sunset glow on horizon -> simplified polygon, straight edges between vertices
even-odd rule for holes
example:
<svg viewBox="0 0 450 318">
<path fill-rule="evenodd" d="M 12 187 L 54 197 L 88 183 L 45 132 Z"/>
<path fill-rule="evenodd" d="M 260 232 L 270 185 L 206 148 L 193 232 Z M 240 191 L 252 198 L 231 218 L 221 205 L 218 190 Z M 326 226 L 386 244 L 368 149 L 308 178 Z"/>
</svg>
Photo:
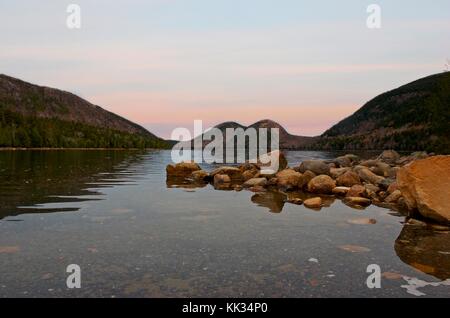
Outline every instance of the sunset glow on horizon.
<svg viewBox="0 0 450 318">
<path fill-rule="evenodd" d="M 377 1 L 383 10 L 382 29 L 368 29 L 366 25 L 368 1 L 322 1 L 318 3 L 291 0 L 273 1 L 196 0 L 110 1 L 76 1 L 82 9 L 82 27 L 78 30 L 68 30 L 65 25 L 67 5 L 74 1 L 41 1 L 37 2 L 19 1 L 1 8 L 0 72 L 34 83 L 70 91 L 91 102 L 140 124 L 161 137 L 168 138 L 175 127 L 192 128 L 194 120 L 201 119 L 209 127 L 229 120 L 249 125 L 262 119 L 270 119 L 278 122 L 292 134 L 308 136 L 319 135 L 334 124 L 353 113 L 365 103 L 379 94 L 425 76 L 441 72 L 450 53 L 450 5 L 449 1 L 439 0 L 430 5 L 427 1 Z"/>
</svg>

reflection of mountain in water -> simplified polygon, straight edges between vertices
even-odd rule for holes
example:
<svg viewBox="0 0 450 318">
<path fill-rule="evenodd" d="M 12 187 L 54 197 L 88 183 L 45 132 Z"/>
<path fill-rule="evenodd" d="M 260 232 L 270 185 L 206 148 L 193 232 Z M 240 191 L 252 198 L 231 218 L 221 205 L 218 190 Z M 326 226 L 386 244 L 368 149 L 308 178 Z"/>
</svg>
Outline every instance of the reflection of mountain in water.
<svg viewBox="0 0 450 318">
<path fill-rule="evenodd" d="M 81 202 L 91 200 L 101 200 L 102 193 L 97 190 L 121 184 L 129 184 L 132 176 L 139 174 L 136 168 L 138 162 L 142 161 L 143 156 L 139 153 L 134 151 L 66 151 L 0 151 L 0 219 L 21 214 L 34 212 L 43 213 L 73 211 L 77 211 L 80 207 L 68 207 L 63 204 L 54 208 L 45 207 L 38 207 L 42 204 L 67 203 Z"/>
<path fill-rule="evenodd" d="M 439 279 L 444 280 L 450 278 L 450 233 L 447 231 L 436 231 L 429 227 L 425 226 L 406 224 L 395 243 L 395 251 L 401 260 L 420 271 L 433 276 Z"/>
</svg>

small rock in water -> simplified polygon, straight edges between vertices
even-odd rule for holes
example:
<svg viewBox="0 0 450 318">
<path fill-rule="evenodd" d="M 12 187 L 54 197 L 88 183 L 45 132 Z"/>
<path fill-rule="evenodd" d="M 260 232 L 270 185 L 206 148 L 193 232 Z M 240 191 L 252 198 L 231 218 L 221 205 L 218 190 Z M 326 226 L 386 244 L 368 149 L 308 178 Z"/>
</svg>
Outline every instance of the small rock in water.
<svg viewBox="0 0 450 318">
<path fill-rule="evenodd" d="M 258 193 L 259 192 L 264 192 L 267 190 L 263 187 L 261 186 L 255 186 L 251 187 L 248 189 L 252 192 Z"/>
<path fill-rule="evenodd" d="M 308 199 L 304 201 L 304 205 L 309 208 L 314 209 L 318 209 L 322 207 L 322 199 L 320 197 L 316 197 L 314 198 Z"/>
<path fill-rule="evenodd" d="M 398 280 L 403 278 L 403 275 L 399 274 L 400 273 L 390 272 L 385 272 L 380 275 L 384 278 L 391 280 Z"/>
<path fill-rule="evenodd" d="M 267 185 L 267 179 L 265 178 L 254 178 L 247 180 L 243 185 L 243 187 L 250 187 L 261 186 L 263 187 Z"/>
<path fill-rule="evenodd" d="M 303 200 L 299 198 L 291 198 L 293 199 L 288 199 L 290 200 L 286 201 L 292 204 L 299 205 L 303 204 Z"/>
<path fill-rule="evenodd" d="M 17 246 L 0 246 L 0 254 L 4 253 L 6 254 L 10 254 L 18 252 L 21 249 Z"/>
<path fill-rule="evenodd" d="M 349 187 L 337 187 L 332 190 L 332 192 L 333 194 L 339 196 L 346 196 L 346 195 L 350 189 Z"/>
<path fill-rule="evenodd" d="M 340 249 L 344 250 L 349 252 L 356 253 L 370 252 L 371 250 L 368 248 L 362 246 L 352 245 L 342 245 L 344 246 L 339 246 Z"/>
<path fill-rule="evenodd" d="M 374 219 L 366 218 L 357 218 L 359 219 L 354 219 L 348 220 L 348 223 L 358 225 L 372 225 L 377 223 L 378 222 Z"/>
<path fill-rule="evenodd" d="M 348 205 L 353 206 L 366 207 L 370 205 L 371 204 L 371 200 L 366 198 L 358 197 L 346 197 L 343 202 Z"/>
</svg>

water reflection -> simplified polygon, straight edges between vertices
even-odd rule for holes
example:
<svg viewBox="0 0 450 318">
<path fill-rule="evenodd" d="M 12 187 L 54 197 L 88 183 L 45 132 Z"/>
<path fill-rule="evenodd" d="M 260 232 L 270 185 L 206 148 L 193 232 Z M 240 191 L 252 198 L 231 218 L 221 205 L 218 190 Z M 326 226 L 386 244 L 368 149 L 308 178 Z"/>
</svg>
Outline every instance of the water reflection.
<svg viewBox="0 0 450 318">
<path fill-rule="evenodd" d="M 64 206 L 68 203 L 74 203 L 92 200 L 101 200 L 103 195 L 99 190 L 103 188 L 121 184 L 129 184 L 135 180 L 139 172 L 135 168 L 143 159 L 143 155 L 128 151 L 4 151 L 0 151 L 0 219 L 11 216 L 28 213 L 47 213 L 76 211 L 80 209 L 75 203 L 73 207 Z M 47 206 L 50 204 L 56 207 Z"/>
<path fill-rule="evenodd" d="M 283 209 L 285 203 L 287 199 L 287 195 L 279 192 L 271 191 L 267 191 L 269 192 L 263 192 L 254 194 L 251 198 L 251 201 L 257 205 L 263 207 L 268 208 L 270 212 L 275 213 L 281 213 Z"/>
<path fill-rule="evenodd" d="M 444 280 L 450 278 L 450 232 L 436 230 L 425 224 L 416 225 L 406 223 L 395 243 L 395 250 L 398 256 L 402 261 L 420 271 L 433 276 L 439 279 Z"/>
<path fill-rule="evenodd" d="M 185 178 L 171 177 L 166 179 L 166 184 L 167 188 L 175 188 L 190 189 L 203 188 L 209 185 L 205 182 L 193 181 L 186 180 Z"/>
<path fill-rule="evenodd" d="M 161 294 L 173 296 L 184 295 L 178 288 L 194 284 L 196 288 L 185 292 L 191 296 L 208 295 L 215 291 L 229 296 L 263 290 L 267 295 L 294 296 L 316 295 L 321 296 L 324 289 L 305 288 L 296 268 L 306 268 L 306 275 L 323 275 L 325 284 L 337 284 L 325 290 L 339 291 L 343 283 L 353 279 L 353 273 L 359 271 L 368 260 L 354 254 L 334 250 L 331 242 L 347 246 L 361 245 L 371 249 L 367 256 L 408 275 L 408 268 L 399 259 L 420 271 L 442 279 L 450 278 L 450 233 L 425 225 L 406 225 L 401 229 L 402 217 L 392 211 L 372 206 L 363 211 L 352 210 L 332 196 L 322 196 L 323 212 L 317 212 L 289 203 L 314 196 L 308 193 L 271 191 L 259 192 L 244 191 L 240 193 L 216 192 L 211 184 L 195 183 L 181 179 L 165 179 L 165 165 L 170 162 L 170 152 L 82 151 L 0 152 L 0 219 L 20 213 L 78 211 L 83 201 L 109 199 L 92 205 L 83 212 L 88 216 L 78 218 L 80 223 L 69 223 L 72 218 L 27 218 L 27 222 L 9 223 L 1 222 L 4 257 L 2 263 L 10 278 L 7 284 L 10 290 L 21 291 L 22 286 L 14 283 L 35 284 L 36 295 L 40 296 L 41 282 L 36 282 L 35 277 L 26 278 L 26 262 L 40 269 L 59 263 L 53 260 L 49 262 L 40 256 L 44 253 L 56 259 L 61 256 L 74 255 L 103 269 L 111 265 L 111 273 L 97 275 L 94 283 L 107 289 L 112 276 L 118 282 L 126 285 L 135 280 L 139 282 L 127 289 L 133 296 L 138 288 L 161 288 Z M 334 157 L 336 154 L 293 152 L 287 154 L 290 163 L 295 164 L 306 157 Z M 340 273 L 352 268 L 347 276 L 327 278 L 330 270 Z M 64 243 L 66 254 L 54 251 L 61 245 L 48 246 L 50 241 Z M 140 273 L 135 268 L 151 273 L 151 280 L 139 281 Z M 365 295 L 367 287 L 360 290 L 352 290 L 351 295 Z M 321 256 L 319 264 L 307 262 L 308 258 Z M 253 275 L 252 279 L 235 274 L 245 272 L 243 268 Z M 122 187 L 129 184 L 137 184 L 139 191 Z M 103 188 L 119 186 L 113 195 Z M 164 188 L 181 188 L 187 191 L 171 191 Z M 196 188 L 203 190 L 193 194 L 185 194 Z M 307 213 L 282 213 L 283 210 L 298 211 Z M 16 246 L 20 246 L 20 251 L 8 255 Z M 210 171 L 215 167 L 204 165 L 205 170 Z M 401 231 L 395 243 L 395 254 L 392 247 L 395 239 Z M 41 230 L 40 226 L 49 226 L 48 230 Z M 121 270 L 114 273 L 115 265 Z M 98 296 L 92 288 L 92 295 Z"/>
</svg>

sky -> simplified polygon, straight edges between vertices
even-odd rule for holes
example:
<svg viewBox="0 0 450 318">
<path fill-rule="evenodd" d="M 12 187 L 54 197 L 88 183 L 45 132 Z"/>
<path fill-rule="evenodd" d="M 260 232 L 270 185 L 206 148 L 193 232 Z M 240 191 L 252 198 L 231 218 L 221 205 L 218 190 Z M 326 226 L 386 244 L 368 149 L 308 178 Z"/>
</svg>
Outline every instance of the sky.
<svg viewBox="0 0 450 318">
<path fill-rule="evenodd" d="M 450 0 L 379 0 L 313 1 L 291 0 L 69 0 L 0 0 L 0 72 L 23 80 L 72 92 L 93 103 L 138 123 L 160 136 L 169 138 L 174 128 L 185 127 L 193 130 L 193 120 L 202 120 L 206 128 L 228 120 L 248 125 L 262 119 L 272 119 L 283 125 L 290 133 L 308 136 L 318 135 L 377 95 L 422 77 L 443 71 L 450 56 Z M 66 24 L 68 4 L 79 4 L 81 11 L 81 29 L 69 29 Z M 366 24 L 368 6 L 374 3 L 381 7 L 381 29 L 369 29 Z"/>
</svg>

